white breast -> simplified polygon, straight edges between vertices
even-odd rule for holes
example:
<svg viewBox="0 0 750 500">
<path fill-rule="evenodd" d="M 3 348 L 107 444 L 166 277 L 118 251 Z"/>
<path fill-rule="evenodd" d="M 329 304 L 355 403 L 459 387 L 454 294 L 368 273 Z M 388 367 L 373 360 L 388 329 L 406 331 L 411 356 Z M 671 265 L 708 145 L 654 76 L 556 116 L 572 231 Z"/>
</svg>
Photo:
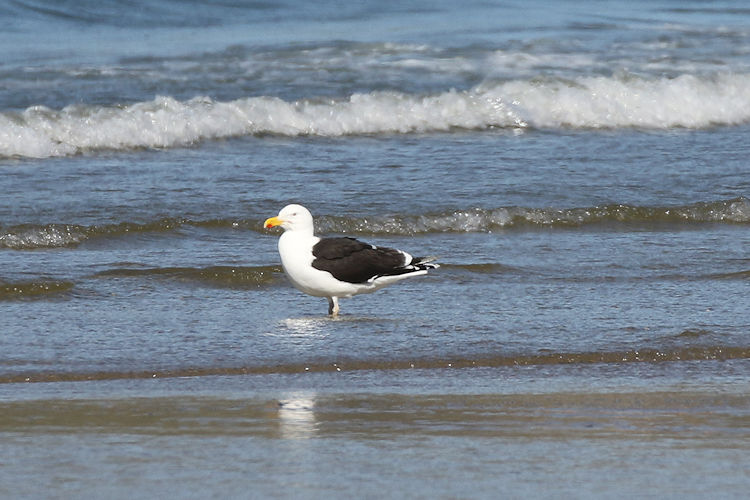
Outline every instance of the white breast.
<svg viewBox="0 0 750 500">
<path fill-rule="evenodd" d="M 310 295 L 324 297 L 336 296 L 341 297 L 347 297 L 359 292 L 361 287 L 357 285 L 343 282 L 335 279 L 330 273 L 316 269 L 312 265 L 313 260 L 312 247 L 319 241 L 318 237 L 299 235 L 292 231 L 287 231 L 279 238 L 279 251 L 284 270 L 293 285 L 299 290 Z"/>
</svg>

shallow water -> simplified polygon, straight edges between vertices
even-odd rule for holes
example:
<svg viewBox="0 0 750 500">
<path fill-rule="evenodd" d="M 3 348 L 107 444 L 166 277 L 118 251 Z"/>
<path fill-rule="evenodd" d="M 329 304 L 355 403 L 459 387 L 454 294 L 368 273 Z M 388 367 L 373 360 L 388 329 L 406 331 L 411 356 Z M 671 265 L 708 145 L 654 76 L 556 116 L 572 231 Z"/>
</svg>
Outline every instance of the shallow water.
<svg viewBox="0 0 750 500">
<path fill-rule="evenodd" d="M 746 490 L 749 401 L 746 388 L 747 360 L 618 364 L 562 365 L 350 371 L 288 374 L 101 381 L 64 387 L 65 383 L 33 384 L 24 396 L 5 402 L 1 426 L 3 452 L 15 459 L 4 466 L 3 493 L 32 496 L 42 489 L 62 497 L 92 494 L 123 498 L 162 492 L 165 484 L 175 485 L 188 496 L 318 497 L 345 494 L 373 497 L 392 491 L 411 497 L 492 497 L 500 487 L 507 497 L 633 495 L 650 498 L 715 495 L 741 498 Z M 38 477 L 38 467 L 49 472 Z"/>
<path fill-rule="evenodd" d="M 0 35 L 1 46 L 12 47 L 0 61 L 0 331 L 0 447 L 8 460 L 0 468 L 0 494 L 40 497 L 163 495 L 196 496 L 328 497 L 332 494 L 425 497 L 565 496 L 742 497 L 747 490 L 746 444 L 748 440 L 750 224 L 748 157 L 750 18 L 737 2 L 708 7 L 667 1 L 611 6 L 538 2 L 495 4 L 406 3 L 391 8 L 329 5 L 194 4 L 192 9 L 176 9 L 172 2 L 142 1 L 126 11 L 107 1 L 73 6 L 36 0 L 0 6 L 0 14 L 17 20 Z M 326 318 L 326 301 L 295 292 L 282 275 L 276 246 L 278 231 L 264 231 L 261 223 L 291 201 L 311 208 L 319 234 L 345 234 L 422 255 L 438 255 L 441 269 L 370 295 L 343 300 L 340 320 Z"/>
</svg>

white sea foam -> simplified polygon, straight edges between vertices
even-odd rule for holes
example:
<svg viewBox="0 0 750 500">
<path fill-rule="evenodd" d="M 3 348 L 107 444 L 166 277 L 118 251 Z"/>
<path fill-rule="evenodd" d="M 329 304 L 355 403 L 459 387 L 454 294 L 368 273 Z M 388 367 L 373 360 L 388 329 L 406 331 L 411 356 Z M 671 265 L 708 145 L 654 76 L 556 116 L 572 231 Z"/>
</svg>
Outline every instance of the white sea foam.
<svg viewBox="0 0 750 500">
<path fill-rule="evenodd" d="M 56 226 L 52 225 L 40 227 L 36 226 L 31 226 L 24 228 L 17 228 L 9 230 L 0 230 L 0 248 L 7 248 L 19 250 L 27 249 L 50 248 L 69 246 L 76 245 L 87 238 L 84 228 L 73 226 L 60 225 Z"/>
<path fill-rule="evenodd" d="M 750 75 L 723 74 L 711 77 L 701 77 L 686 75 L 671 79 L 648 80 L 633 78 L 584 77 L 572 82 L 553 81 L 534 84 L 516 81 L 487 90 L 487 95 L 498 95 L 498 90 L 506 99 L 510 97 L 519 105 L 530 124 L 537 127 L 608 128 L 637 127 L 657 129 L 682 128 L 701 128 L 719 125 L 736 125 L 750 121 Z"/>
<path fill-rule="evenodd" d="M 356 94 L 345 100 L 309 100 L 289 102 L 273 97 L 252 97 L 222 103 L 202 96 L 184 102 L 168 97 L 121 107 L 70 106 L 61 110 L 33 107 L 21 112 L 0 112 L 0 156 L 39 157 L 65 156 L 98 149 L 125 150 L 135 148 L 164 148 L 187 145 L 210 139 L 256 134 L 329 136 L 442 132 L 454 129 L 521 128 L 613 128 L 630 127 L 665 129 L 677 127 L 700 128 L 718 125 L 734 125 L 750 122 L 750 74 L 722 74 L 709 77 L 687 75 L 669 79 L 643 79 L 630 76 L 608 77 L 582 77 L 575 80 L 519 80 L 484 84 L 467 91 L 451 91 L 423 96 L 392 92 Z"/>
<path fill-rule="evenodd" d="M 496 50 L 488 56 L 484 62 L 488 69 L 484 69 L 491 75 L 497 74 L 501 75 L 511 72 L 517 74 L 531 75 L 545 69 L 553 68 L 557 70 L 584 69 L 589 70 L 599 68 L 606 68 L 607 63 L 603 61 L 598 61 L 595 55 L 583 53 L 539 53 L 511 50 Z"/>
</svg>

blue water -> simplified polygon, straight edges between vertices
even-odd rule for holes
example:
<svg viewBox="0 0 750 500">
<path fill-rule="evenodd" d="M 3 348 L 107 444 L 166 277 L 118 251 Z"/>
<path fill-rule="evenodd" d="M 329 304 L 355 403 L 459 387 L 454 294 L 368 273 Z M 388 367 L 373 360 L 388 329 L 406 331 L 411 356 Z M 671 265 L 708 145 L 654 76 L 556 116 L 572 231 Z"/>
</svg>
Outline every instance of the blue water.
<svg viewBox="0 0 750 500">
<path fill-rule="evenodd" d="M 750 207 L 747 139 L 750 119 L 750 13 L 741 2 L 399 2 L 374 4 L 226 2 L 57 2 L 32 0 L 0 3 L 0 70 L 0 452 L 11 459 L 0 462 L 0 497 L 161 496 L 181 497 L 327 497 L 343 494 L 421 497 L 567 496 L 744 497 L 747 487 L 750 333 Z M 441 269 L 369 295 L 343 300 L 340 320 L 327 319 L 325 301 L 296 292 L 283 276 L 276 247 L 279 233 L 262 229 L 262 222 L 292 201 L 310 208 L 319 234 L 344 234 L 422 255 L 438 255 Z"/>
</svg>

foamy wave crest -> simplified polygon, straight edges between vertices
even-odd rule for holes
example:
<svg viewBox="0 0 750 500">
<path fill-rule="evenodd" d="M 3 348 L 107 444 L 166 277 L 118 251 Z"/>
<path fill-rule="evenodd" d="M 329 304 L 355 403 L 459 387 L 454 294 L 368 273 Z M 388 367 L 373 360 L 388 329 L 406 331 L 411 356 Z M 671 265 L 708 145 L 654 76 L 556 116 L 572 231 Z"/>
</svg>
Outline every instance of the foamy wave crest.
<svg viewBox="0 0 750 500">
<path fill-rule="evenodd" d="M 269 97 L 246 98 L 230 102 L 219 102 L 203 97 L 181 102 L 169 97 L 159 97 L 152 101 L 119 108 L 93 108 L 82 106 L 69 106 L 58 112 L 41 106 L 30 108 L 21 113 L 0 113 L 0 156 L 37 157 L 65 156 L 98 149 L 124 150 L 138 148 L 164 148 L 189 145 L 203 140 L 257 134 L 332 136 L 365 134 L 445 131 L 455 127 L 474 129 L 496 125 L 501 126 L 524 125 L 503 102 L 496 100 L 489 102 L 482 96 L 469 93 L 449 92 L 435 96 L 421 97 L 386 92 L 354 95 L 347 100 L 323 102 L 311 101 L 289 102 Z"/>
<path fill-rule="evenodd" d="M 0 226 L 0 249 L 27 250 L 76 246 L 90 238 L 105 237 L 117 237 L 131 233 L 164 232 L 171 231 L 191 222 L 186 219 L 165 218 L 149 223 L 138 223 L 126 222 L 111 224 L 87 226 L 74 224 L 50 224 L 44 225 L 26 224 L 4 228 Z"/>
<path fill-rule="evenodd" d="M 181 102 L 168 96 L 123 107 L 70 106 L 58 111 L 39 106 L 19 112 L 0 113 L 0 157 L 46 157 L 72 155 L 91 150 L 124 150 L 136 148 L 164 148 L 189 145 L 199 141 L 236 136 L 264 134 L 326 136 L 443 132 L 455 129 L 522 128 L 530 127 L 615 128 L 621 127 L 666 128 L 678 127 L 698 128 L 716 125 L 734 125 L 750 121 L 750 74 L 724 74 L 704 77 L 686 75 L 671 79 L 643 79 L 632 77 L 585 77 L 574 80 L 521 80 L 483 85 L 467 91 L 452 91 L 425 96 L 391 92 L 356 94 L 344 100 L 307 100 L 288 102 L 272 97 L 255 97 L 220 103 L 204 96 Z"/>
<path fill-rule="evenodd" d="M 449 211 L 431 214 L 382 216 L 364 218 L 318 217 L 316 224 L 319 231 L 325 233 L 348 233 L 406 235 L 448 232 L 486 232 L 519 228 L 549 227 L 570 228 L 594 225 L 643 224 L 690 224 L 713 223 L 750 224 L 750 200 L 743 198 L 729 200 L 670 207 L 657 207 L 617 204 L 580 208 L 535 208 L 523 207 L 477 208 L 465 210 Z"/>
<path fill-rule="evenodd" d="M 74 225 L 61 225 L 53 224 L 44 226 L 35 226 L 31 225 L 12 227 L 5 230 L 0 234 L 0 248 L 6 248 L 19 250 L 43 248 L 52 248 L 76 245 L 89 237 L 89 232 L 85 227 Z"/>
<path fill-rule="evenodd" d="M 738 125 L 750 121 L 750 74 L 721 74 L 708 77 L 685 75 L 676 78 L 646 79 L 625 76 L 620 78 L 600 77 L 584 77 L 574 81 L 512 82 L 488 89 L 486 93 L 489 99 L 493 97 L 502 98 L 517 105 L 520 110 L 519 114 L 532 126 L 543 128 L 567 127 L 576 128 L 637 128 L 658 129 L 681 128 L 702 128 L 721 125 Z"/>
<path fill-rule="evenodd" d="M 438 233 L 487 232 L 498 230 L 521 229 L 538 227 L 571 228 L 596 225 L 703 224 L 709 223 L 750 224 L 750 201 L 746 197 L 720 201 L 696 203 L 682 206 L 641 206 L 617 204 L 577 208 L 544 208 L 522 207 L 476 208 L 410 215 L 395 214 L 366 217 L 317 216 L 315 223 L 317 232 L 326 234 L 407 235 Z M 23 225 L 0 227 L 0 249 L 27 250 L 76 246 L 90 239 L 116 239 L 145 233 L 168 234 L 190 226 L 224 230 L 248 230 L 268 235 L 262 224 L 262 218 L 194 220 L 179 217 L 160 219 L 145 223 L 125 222 L 89 226 L 72 224 Z"/>
</svg>

